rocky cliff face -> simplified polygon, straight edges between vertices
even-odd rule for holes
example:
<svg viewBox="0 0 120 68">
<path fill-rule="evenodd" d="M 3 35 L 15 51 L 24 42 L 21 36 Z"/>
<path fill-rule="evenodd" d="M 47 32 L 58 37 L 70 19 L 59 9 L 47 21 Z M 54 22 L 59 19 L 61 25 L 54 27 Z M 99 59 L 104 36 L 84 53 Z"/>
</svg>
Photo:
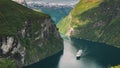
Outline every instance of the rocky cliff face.
<svg viewBox="0 0 120 68">
<path fill-rule="evenodd" d="M 1 26 L 0 33 L 0 68 L 19 68 L 23 66 L 29 65 L 37 62 L 45 58 L 53 55 L 57 53 L 63 49 L 63 41 L 59 34 L 58 29 L 57 29 L 55 24 L 53 24 L 53 22 L 49 16 L 44 14 L 39 13 L 32 10 L 24 7 L 20 5 L 9 0 L 1 0 L 0 3 L 0 28 Z M 4 9 L 5 8 L 7 9 Z"/>
<path fill-rule="evenodd" d="M 58 25 L 59 29 L 60 27 L 60 32 L 64 34 L 68 35 L 72 37 L 85 39 L 97 42 L 105 43 L 116 47 L 120 47 L 120 26 L 119 28 L 120 23 L 118 22 L 120 22 L 119 17 L 120 19 L 120 4 L 119 6 L 120 1 L 118 0 L 113 0 L 115 1 L 111 0 L 80 0 L 80 1 L 67 17 L 62 20 Z"/>
</svg>

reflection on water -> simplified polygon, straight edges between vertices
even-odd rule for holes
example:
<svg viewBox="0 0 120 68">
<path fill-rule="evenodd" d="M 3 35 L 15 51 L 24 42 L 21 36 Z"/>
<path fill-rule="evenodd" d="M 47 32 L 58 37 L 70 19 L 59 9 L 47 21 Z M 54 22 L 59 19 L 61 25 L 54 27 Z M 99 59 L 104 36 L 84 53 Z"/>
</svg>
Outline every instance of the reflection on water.
<svg viewBox="0 0 120 68">
<path fill-rule="evenodd" d="M 62 53 L 63 55 L 63 52 L 59 52 L 59 53 L 55 55 L 41 61 L 32 65 L 25 67 L 22 68 L 57 68 L 58 63 L 61 56 Z"/>
<path fill-rule="evenodd" d="M 103 44 L 90 42 L 85 40 L 75 39 L 64 39 L 64 51 L 62 56 L 61 53 L 58 54 L 54 56 L 48 58 L 42 61 L 24 68 L 109 68 L 110 65 L 112 65 L 112 66 L 120 64 L 120 49 L 116 48 Z M 82 57 L 78 60 L 76 58 L 76 52 L 80 49 L 82 49 L 84 53 L 83 53 Z"/>
<path fill-rule="evenodd" d="M 119 59 L 120 55 L 120 49 L 118 48 L 113 47 L 109 45 L 102 44 L 98 43 L 92 43 L 89 41 L 74 39 L 72 39 L 73 43 L 73 44 L 76 48 L 80 48 L 85 49 L 87 54 L 86 53 L 85 57 L 94 59 L 98 61 L 100 63 L 105 66 L 113 65 L 117 65 L 120 64 L 120 57 Z M 76 44 L 79 43 L 81 44 Z"/>
<path fill-rule="evenodd" d="M 64 53 L 62 57 L 60 59 L 58 66 L 58 68 L 102 68 L 102 67 L 98 62 L 97 64 L 96 60 L 92 59 L 84 58 L 86 57 L 81 57 L 80 60 L 77 60 L 76 58 L 76 54 L 79 49 L 85 50 L 80 47 L 76 45 L 74 45 L 74 43 L 79 45 L 81 43 L 77 42 L 71 42 L 73 41 L 69 39 L 68 41 L 68 39 L 64 39 Z M 85 56 L 85 53 L 84 54 Z"/>
</svg>

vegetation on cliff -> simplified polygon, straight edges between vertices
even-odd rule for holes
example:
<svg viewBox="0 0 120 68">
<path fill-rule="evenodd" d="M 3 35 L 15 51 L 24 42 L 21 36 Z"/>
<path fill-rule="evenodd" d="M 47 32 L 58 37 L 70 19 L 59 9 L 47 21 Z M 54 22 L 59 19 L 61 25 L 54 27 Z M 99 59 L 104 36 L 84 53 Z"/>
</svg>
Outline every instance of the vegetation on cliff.
<svg viewBox="0 0 120 68">
<path fill-rule="evenodd" d="M 80 1 L 71 12 L 67 17 L 62 20 L 61 21 L 58 25 L 59 28 L 61 33 L 69 35 L 72 37 L 79 38 L 81 38 L 93 41 L 104 43 L 118 47 L 120 47 L 120 26 L 119 28 L 120 22 L 120 3 L 119 5 L 120 1 L 118 0 L 80 0 Z M 63 24 L 68 24 L 66 25 Z"/>
<path fill-rule="evenodd" d="M 116 66 L 110 67 L 113 68 L 120 68 L 120 65 Z"/>
<path fill-rule="evenodd" d="M 21 26 L 25 24 L 23 23 L 27 20 L 25 19 L 35 19 L 44 18 L 42 19 L 50 17 L 48 15 L 36 12 L 30 9 L 28 9 L 25 7 L 21 6 L 21 5 L 11 1 L 12 0 L 1 0 L 0 3 L 0 28 L 1 26 L 0 32 L 0 36 L 3 35 L 7 35 L 5 34 L 9 35 L 7 34 L 12 35 L 16 35 L 18 31 L 19 30 L 23 27 Z"/>
<path fill-rule="evenodd" d="M 28 8 L 21 5 L 10 0 L 0 0 L 0 68 L 15 68 L 24 66 L 32 64 L 37 62 L 45 58 L 55 54 L 62 50 L 63 48 L 63 41 L 59 34 L 58 30 L 53 22 L 49 16 L 45 14 L 34 11 L 32 9 L 28 9 Z"/>
<path fill-rule="evenodd" d="M 3 68 L 16 68 L 17 66 L 15 65 L 17 65 L 15 61 L 16 60 L 9 60 L 5 58 L 1 58 L 3 59 L 0 59 L 0 67 Z"/>
</svg>

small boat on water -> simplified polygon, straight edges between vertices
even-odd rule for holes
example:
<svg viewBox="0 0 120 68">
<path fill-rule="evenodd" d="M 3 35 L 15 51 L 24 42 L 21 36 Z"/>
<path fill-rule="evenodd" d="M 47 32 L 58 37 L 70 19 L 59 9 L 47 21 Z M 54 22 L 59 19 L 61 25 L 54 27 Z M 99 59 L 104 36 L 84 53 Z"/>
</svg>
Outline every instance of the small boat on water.
<svg viewBox="0 0 120 68">
<path fill-rule="evenodd" d="M 78 50 L 77 55 L 76 53 L 76 57 L 78 60 L 81 56 L 83 51 L 82 50 Z"/>
</svg>

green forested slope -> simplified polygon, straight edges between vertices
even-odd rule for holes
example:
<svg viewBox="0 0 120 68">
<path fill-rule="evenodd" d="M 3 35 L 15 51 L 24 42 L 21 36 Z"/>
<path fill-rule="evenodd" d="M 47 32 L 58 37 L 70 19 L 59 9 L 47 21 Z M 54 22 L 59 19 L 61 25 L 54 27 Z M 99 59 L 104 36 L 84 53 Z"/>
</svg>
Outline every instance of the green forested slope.
<svg viewBox="0 0 120 68">
<path fill-rule="evenodd" d="M 12 0 L 0 0 L 0 29 L 1 27 L 0 31 L 0 35 L 7 35 L 5 34 L 9 35 L 7 34 L 11 35 L 15 35 L 16 34 L 18 30 L 22 28 L 22 26 L 26 20 L 27 19 L 29 19 L 32 18 L 30 19 L 35 18 L 33 19 L 40 18 L 46 18 L 50 16 L 40 13 L 36 12 L 30 9 L 27 9 L 27 8 L 20 5 L 16 3 L 11 1 Z"/>
<path fill-rule="evenodd" d="M 101 42 L 104 43 L 118 47 L 120 47 L 120 18 L 120 0 L 81 0 L 75 7 L 71 12 L 68 17 L 67 17 L 61 21 L 58 25 L 59 28 L 61 33 L 69 35 L 76 38 L 81 38 L 93 41 Z M 68 27 L 63 27 L 64 23 L 67 23 Z M 65 19 L 69 19 L 71 20 L 70 22 Z M 72 31 L 71 29 L 72 27 Z"/>
<path fill-rule="evenodd" d="M 0 0 L 0 68 L 21 68 L 21 67 L 29 65 L 40 61 L 41 60 L 53 55 L 59 52 L 63 49 L 63 41 L 59 34 L 58 30 L 53 22 L 50 17 L 50 16 L 45 14 L 34 11 L 33 10 L 16 3 L 10 0 Z"/>
</svg>

